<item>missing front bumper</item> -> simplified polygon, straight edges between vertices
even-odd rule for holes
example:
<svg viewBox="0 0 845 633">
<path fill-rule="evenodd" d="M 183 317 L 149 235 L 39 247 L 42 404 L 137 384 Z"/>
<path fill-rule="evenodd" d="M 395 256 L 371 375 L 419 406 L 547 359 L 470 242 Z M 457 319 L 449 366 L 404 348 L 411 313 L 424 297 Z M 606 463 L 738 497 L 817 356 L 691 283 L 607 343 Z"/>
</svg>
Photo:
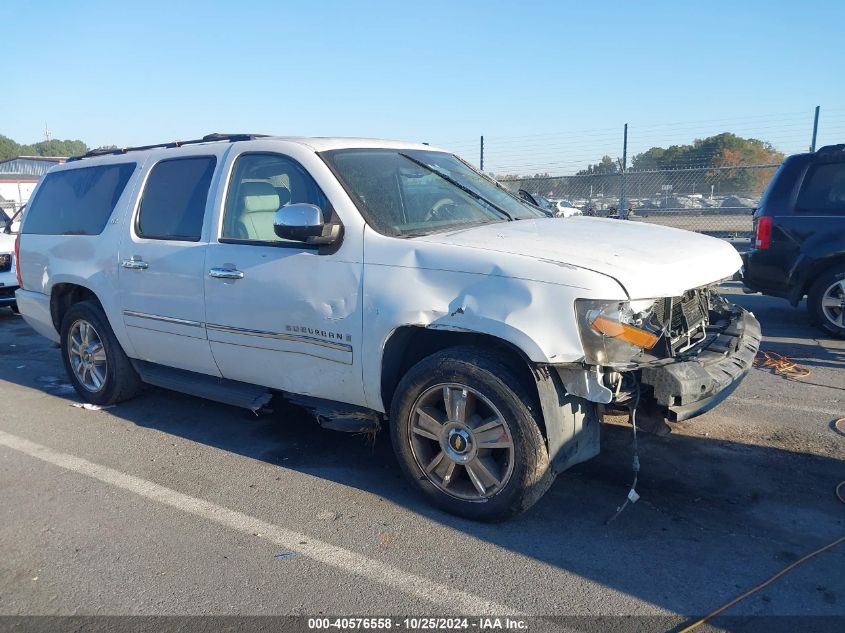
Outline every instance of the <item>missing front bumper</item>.
<svg viewBox="0 0 845 633">
<path fill-rule="evenodd" d="M 751 367 L 760 345 L 761 331 L 759 323 L 750 312 L 734 306 L 736 316 L 725 330 L 704 350 L 699 353 L 695 359 L 654 367 L 644 367 L 641 372 L 641 384 L 652 387 L 654 400 L 659 407 L 665 408 L 665 417 L 672 421 L 680 421 L 692 418 L 713 408 L 726 398 L 739 384 Z"/>
</svg>

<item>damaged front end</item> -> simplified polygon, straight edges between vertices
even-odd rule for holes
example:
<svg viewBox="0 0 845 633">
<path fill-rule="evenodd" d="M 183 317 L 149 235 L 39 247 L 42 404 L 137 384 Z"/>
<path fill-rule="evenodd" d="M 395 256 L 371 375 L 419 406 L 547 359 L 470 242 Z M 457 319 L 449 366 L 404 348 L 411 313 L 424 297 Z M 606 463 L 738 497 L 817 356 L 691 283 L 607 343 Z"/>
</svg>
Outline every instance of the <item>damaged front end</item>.
<svg viewBox="0 0 845 633">
<path fill-rule="evenodd" d="M 714 407 L 733 391 L 751 367 L 759 347 L 761 336 L 759 323 L 751 313 L 725 300 L 710 286 L 687 291 L 683 296 L 641 301 L 576 301 L 576 309 L 585 355 L 584 365 L 558 367 L 566 392 L 603 405 L 606 410 L 627 411 L 637 405 L 642 421 L 649 421 L 654 428 L 664 427 L 663 420 L 680 421 L 694 417 Z"/>
<path fill-rule="evenodd" d="M 559 472 L 597 455 L 600 449 L 599 422 L 603 414 L 617 412 L 628 414 L 636 408 L 637 427 L 643 430 L 662 434 L 669 431 L 666 421 L 676 422 L 694 417 L 714 407 L 734 390 L 751 367 L 761 341 L 760 325 L 751 313 L 724 300 L 711 286 L 688 291 L 679 297 L 640 301 L 611 301 L 577 300 L 576 311 L 585 355 L 583 362 L 577 364 L 537 366 L 535 375 L 546 428 L 549 453 L 554 471 Z"/>
</svg>

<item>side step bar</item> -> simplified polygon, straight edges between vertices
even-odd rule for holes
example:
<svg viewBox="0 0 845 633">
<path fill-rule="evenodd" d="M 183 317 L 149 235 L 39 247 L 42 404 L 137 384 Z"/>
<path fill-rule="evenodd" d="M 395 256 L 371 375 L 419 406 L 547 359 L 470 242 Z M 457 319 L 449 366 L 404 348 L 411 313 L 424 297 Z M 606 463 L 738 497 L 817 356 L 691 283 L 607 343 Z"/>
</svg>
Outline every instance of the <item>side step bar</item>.
<svg viewBox="0 0 845 633">
<path fill-rule="evenodd" d="M 272 395 L 266 388 L 241 382 L 155 364 L 150 362 L 130 359 L 143 382 L 160 387 L 234 406 L 245 408 L 256 412 L 271 401 Z"/>
</svg>

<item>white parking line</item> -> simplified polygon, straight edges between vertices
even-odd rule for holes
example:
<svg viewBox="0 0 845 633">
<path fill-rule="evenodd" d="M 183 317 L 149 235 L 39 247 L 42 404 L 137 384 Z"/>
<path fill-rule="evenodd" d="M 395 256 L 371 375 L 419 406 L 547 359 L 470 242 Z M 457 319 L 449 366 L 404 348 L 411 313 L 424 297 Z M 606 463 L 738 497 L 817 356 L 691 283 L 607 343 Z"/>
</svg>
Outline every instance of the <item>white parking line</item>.
<svg viewBox="0 0 845 633">
<path fill-rule="evenodd" d="M 479 615 L 525 615 L 514 609 L 450 587 L 354 552 L 270 523 L 249 515 L 198 498 L 192 497 L 152 482 L 64 453 L 0 430 L 0 445 L 70 471 L 86 475 L 99 481 L 128 491 L 147 499 L 166 505 L 249 535 L 261 534 L 263 538 L 287 549 L 324 564 L 444 607 L 456 614 Z"/>
<path fill-rule="evenodd" d="M 780 409 L 805 413 L 817 413 L 832 416 L 840 416 L 845 415 L 845 407 L 838 409 L 792 404 L 780 401 L 774 402 L 768 400 L 747 398 L 740 398 L 732 396 L 725 401 L 725 404 L 737 404 L 747 406 Z"/>
</svg>

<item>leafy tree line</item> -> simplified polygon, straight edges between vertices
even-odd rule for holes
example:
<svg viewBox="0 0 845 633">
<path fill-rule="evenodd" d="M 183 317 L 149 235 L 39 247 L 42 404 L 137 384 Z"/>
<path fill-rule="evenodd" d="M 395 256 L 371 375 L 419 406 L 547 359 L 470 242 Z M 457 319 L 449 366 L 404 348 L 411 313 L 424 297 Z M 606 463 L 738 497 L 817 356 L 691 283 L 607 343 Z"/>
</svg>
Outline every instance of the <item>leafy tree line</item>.
<svg viewBox="0 0 845 633">
<path fill-rule="evenodd" d="M 674 145 L 667 148 L 654 147 L 632 157 L 630 169 L 638 171 L 643 170 L 664 170 L 690 168 L 708 168 L 766 164 L 778 164 L 784 160 L 784 154 L 776 150 L 770 143 L 752 138 L 743 138 L 731 133 L 726 132 L 714 136 L 694 140 L 692 144 Z M 599 162 L 579 171 L 576 175 L 593 175 L 616 174 L 621 171 L 621 158 L 615 160 L 606 154 Z"/>
<path fill-rule="evenodd" d="M 703 169 L 704 173 L 697 183 L 706 189 L 712 184 L 717 190 L 730 191 L 752 196 L 760 195 L 774 172 L 770 169 L 742 169 L 742 166 L 778 164 L 784 160 L 784 154 L 776 150 L 770 143 L 752 138 L 743 138 L 732 133 L 725 132 L 714 136 L 694 140 L 692 144 L 674 145 L 667 148 L 653 147 L 644 152 L 633 156 L 628 172 L 628 179 L 632 186 L 639 175 L 631 172 L 656 171 L 668 172 L 663 174 L 661 184 L 672 185 L 676 193 L 690 193 L 685 190 L 691 180 L 689 173 L 674 170 Z M 577 172 L 577 176 L 594 176 L 593 187 L 602 185 L 613 186 L 621 172 L 621 160 L 605 155 L 599 162 Z M 656 177 L 652 174 L 643 179 L 650 184 Z"/>
<path fill-rule="evenodd" d="M 88 146 L 80 140 L 64 140 L 52 139 L 30 144 L 20 144 L 4 135 L 0 135 L 0 160 L 5 160 L 19 156 L 65 157 L 82 154 L 88 151 Z"/>
</svg>

